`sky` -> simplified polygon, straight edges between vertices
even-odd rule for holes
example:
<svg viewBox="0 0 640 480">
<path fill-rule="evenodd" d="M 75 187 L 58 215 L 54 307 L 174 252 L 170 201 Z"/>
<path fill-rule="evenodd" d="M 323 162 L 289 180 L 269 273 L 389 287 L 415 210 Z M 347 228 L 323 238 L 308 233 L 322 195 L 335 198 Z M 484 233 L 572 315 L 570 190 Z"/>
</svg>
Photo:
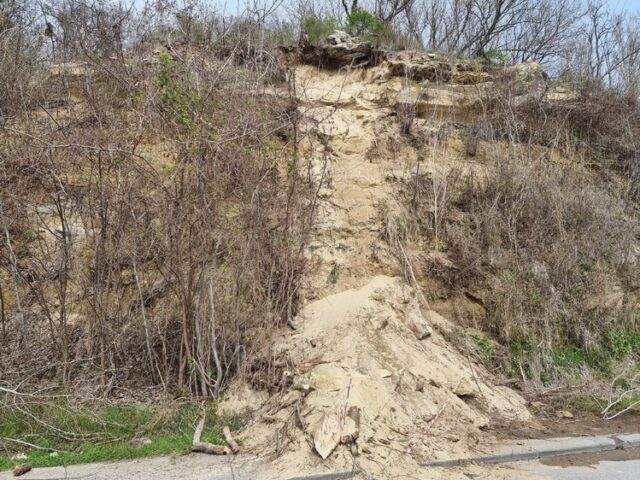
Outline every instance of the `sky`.
<svg viewBox="0 0 640 480">
<path fill-rule="evenodd" d="M 628 11 L 632 13 L 640 13 L 640 0 L 609 0 L 609 4 L 615 9 L 620 10 L 624 10 Z"/>
<path fill-rule="evenodd" d="M 614 10 L 621 11 L 626 11 L 633 14 L 640 14 L 640 0 L 606 0 Z M 242 0 L 211 0 L 212 2 L 221 6 L 224 6 L 226 11 L 234 13 L 238 13 L 238 6 L 246 3 Z M 134 0 L 139 4 L 143 3 L 145 0 Z"/>
</svg>

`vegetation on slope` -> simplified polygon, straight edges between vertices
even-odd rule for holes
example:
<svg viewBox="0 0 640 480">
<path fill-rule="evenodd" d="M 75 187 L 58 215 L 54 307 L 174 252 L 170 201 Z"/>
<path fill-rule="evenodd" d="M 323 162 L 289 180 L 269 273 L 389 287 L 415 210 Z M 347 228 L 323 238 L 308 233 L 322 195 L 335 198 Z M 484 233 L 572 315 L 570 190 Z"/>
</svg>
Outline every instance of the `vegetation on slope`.
<svg viewBox="0 0 640 480">
<path fill-rule="evenodd" d="M 481 304 L 484 314 L 472 323 L 500 342 L 509 352 L 506 358 L 489 358 L 514 377 L 550 384 L 590 371 L 601 376 L 634 378 L 640 353 L 638 280 L 640 276 L 638 241 L 640 233 L 638 186 L 638 150 L 633 141 L 640 126 L 635 99 L 594 85 L 579 88 L 578 97 L 566 104 L 531 99 L 526 102 L 509 101 L 510 95 L 505 95 L 477 117 L 472 126 L 462 133 L 471 159 L 482 164 L 467 175 L 455 170 L 416 174 L 406 188 L 407 206 L 420 234 L 451 263 L 441 261 L 443 256 L 424 256 L 424 275 L 439 279 L 452 295 L 460 295 L 460 301 Z M 443 146 L 434 146 L 431 155 L 441 155 Z"/>
</svg>

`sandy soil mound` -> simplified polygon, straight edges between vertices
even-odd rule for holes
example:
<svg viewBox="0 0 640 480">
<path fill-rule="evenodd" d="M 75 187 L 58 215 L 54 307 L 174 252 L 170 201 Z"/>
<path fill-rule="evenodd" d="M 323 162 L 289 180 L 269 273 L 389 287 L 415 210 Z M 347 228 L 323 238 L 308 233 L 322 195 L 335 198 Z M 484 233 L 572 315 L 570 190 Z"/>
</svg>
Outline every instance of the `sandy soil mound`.
<svg viewBox="0 0 640 480">
<path fill-rule="evenodd" d="M 523 399 L 509 388 L 492 385 L 491 375 L 447 343 L 444 333 L 454 331 L 454 325 L 427 307 L 420 294 L 400 277 L 402 269 L 382 238 L 383 218 L 380 210 L 395 204 L 393 184 L 387 181 L 389 176 L 406 174 L 407 160 L 414 160 L 417 153 L 400 139 L 391 148 L 378 145 L 385 138 L 400 137 L 393 119 L 393 104 L 387 101 L 403 89 L 398 79 L 385 80 L 378 70 L 333 74 L 302 66 L 299 70 L 301 109 L 305 113 L 306 154 L 313 158 L 313 173 L 324 180 L 320 193 L 319 217 L 314 237 L 308 253 L 311 264 L 303 293 L 307 302 L 295 320 L 296 330 L 283 337 L 276 349 L 285 353 L 293 367 L 289 389 L 270 396 L 263 395 L 263 402 L 243 436 L 248 449 L 270 459 L 280 479 L 301 473 L 361 469 L 374 478 L 398 477 L 427 478 L 438 474 L 418 467 L 419 462 L 489 452 L 493 439 L 485 430 L 494 418 L 528 421 L 530 417 Z M 246 394 L 233 396 L 223 407 L 229 409 Z"/>
</svg>

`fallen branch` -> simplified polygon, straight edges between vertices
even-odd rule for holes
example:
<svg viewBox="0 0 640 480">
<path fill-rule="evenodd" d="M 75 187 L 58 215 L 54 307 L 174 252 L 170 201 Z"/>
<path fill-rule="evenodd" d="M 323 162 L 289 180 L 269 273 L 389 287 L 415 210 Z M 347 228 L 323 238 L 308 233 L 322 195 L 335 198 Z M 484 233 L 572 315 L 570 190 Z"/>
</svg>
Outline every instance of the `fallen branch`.
<svg viewBox="0 0 640 480">
<path fill-rule="evenodd" d="M 615 390 L 615 385 L 622 379 L 624 379 L 624 373 L 619 375 L 612 381 L 610 389 L 609 402 L 607 406 L 601 411 L 601 414 L 605 420 L 610 420 L 631 410 L 640 405 L 640 400 L 634 400 L 640 392 L 640 372 L 634 375 L 631 379 L 626 379 L 627 382 L 631 387 L 617 396 L 615 400 L 613 398 L 613 393 Z M 622 404 L 630 399 L 630 403 L 626 407 L 616 413 L 612 413 L 612 409 L 616 406 Z"/>
<path fill-rule="evenodd" d="M 0 441 L 8 441 L 16 443 L 33 448 L 38 450 L 52 452 L 68 454 L 72 454 L 73 452 L 51 448 L 46 447 L 42 447 L 25 441 L 8 437 L 0 437 Z"/>
<path fill-rule="evenodd" d="M 200 441 L 202 432 L 204 428 L 205 420 L 205 414 L 203 413 L 200 417 L 199 422 L 194 433 L 192 448 L 192 452 L 204 453 L 208 454 L 217 455 L 225 455 L 229 453 L 229 449 L 225 446 L 217 445 L 205 442 Z"/>
<path fill-rule="evenodd" d="M 238 453 L 240 449 L 237 443 L 231 434 L 230 430 L 228 426 L 223 427 L 223 435 L 225 440 L 229 446 L 233 454 L 237 454 Z"/>
</svg>

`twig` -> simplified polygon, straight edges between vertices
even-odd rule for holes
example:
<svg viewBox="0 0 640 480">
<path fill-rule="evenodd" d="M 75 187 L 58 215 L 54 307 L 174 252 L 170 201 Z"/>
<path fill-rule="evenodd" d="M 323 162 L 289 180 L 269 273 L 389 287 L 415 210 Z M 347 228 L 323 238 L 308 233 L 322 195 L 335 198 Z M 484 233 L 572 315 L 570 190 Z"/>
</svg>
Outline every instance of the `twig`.
<svg viewBox="0 0 640 480">
<path fill-rule="evenodd" d="M 16 443 L 27 446 L 39 450 L 53 452 L 69 454 L 73 454 L 73 452 L 51 448 L 46 447 L 42 447 L 25 441 L 8 437 L 0 437 L 0 441 L 8 441 Z"/>
<path fill-rule="evenodd" d="M 603 418 L 606 420 L 610 420 L 615 418 L 640 405 L 640 400 L 634 402 L 622 410 L 612 415 L 603 414 Z"/>
<path fill-rule="evenodd" d="M 350 376 L 344 407 L 343 405 L 343 410 L 340 415 L 340 420 L 339 424 L 340 428 L 340 439 L 342 439 L 343 435 L 344 428 L 349 407 L 349 402 L 351 394 L 352 386 L 352 379 Z"/>
<path fill-rule="evenodd" d="M 296 411 L 297 417 L 300 427 L 302 431 L 306 431 L 307 427 L 306 423 L 303 418 L 300 408 L 301 399 L 296 402 Z"/>
<path fill-rule="evenodd" d="M 605 420 L 610 420 L 632 409 L 640 404 L 640 400 L 635 401 L 620 411 L 612 415 L 609 413 L 612 408 L 622 402 L 627 396 L 631 396 L 640 393 L 640 386 L 637 385 L 640 380 L 640 372 L 635 374 L 632 378 L 628 380 L 628 384 L 634 387 L 626 390 L 618 395 L 617 399 L 613 400 L 613 393 L 615 389 L 615 386 L 624 375 L 624 373 L 617 376 L 611 383 L 609 399 L 609 404 L 600 412 Z"/>
<path fill-rule="evenodd" d="M 473 366 L 469 355 L 467 353 L 467 360 L 475 382 L 480 394 L 484 397 L 484 392 L 483 392 L 477 375 L 475 370 Z"/>
<path fill-rule="evenodd" d="M 427 426 L 421 434 L 418 440 L 410 443 L 404 453 L 410 455 L 419 442 L 422 442 L 424 438 L 428 435 L 430 431 L 446 409 L 451 401 L 455 396 L 455 392 L 461 384 L 461 380 L 455 389 L 451 391 L 449 396 L 444 403 L 438 412 L 434 416 L 430 421 Z"/>
<path fill-rule="evenodd" d="M 4 296 L 2 288 L 2 286 L 0 283 L 0 322 L 2 326 L 2 336 L 3 340 L 6 339 L 6 324 L 5 309 Z"/>
<path fill-rule="evenodd" d="M 231 434 L 230 430 L 228 426 L 223 427 L 223 435 L 225 440 L 229 446 L 233 454 L 237 454 L 238 453 L 240 449 L 237 443 Z"/>
<path fill-rule="evenodd" d="M 26 393 L 11 389 L 0 386 L 0 393 L 5 393 L 17 396 L 26 397 L 45 399 L 46 398 L 68 398 L 68 395 L 43 395 Z"/>
</svg>

